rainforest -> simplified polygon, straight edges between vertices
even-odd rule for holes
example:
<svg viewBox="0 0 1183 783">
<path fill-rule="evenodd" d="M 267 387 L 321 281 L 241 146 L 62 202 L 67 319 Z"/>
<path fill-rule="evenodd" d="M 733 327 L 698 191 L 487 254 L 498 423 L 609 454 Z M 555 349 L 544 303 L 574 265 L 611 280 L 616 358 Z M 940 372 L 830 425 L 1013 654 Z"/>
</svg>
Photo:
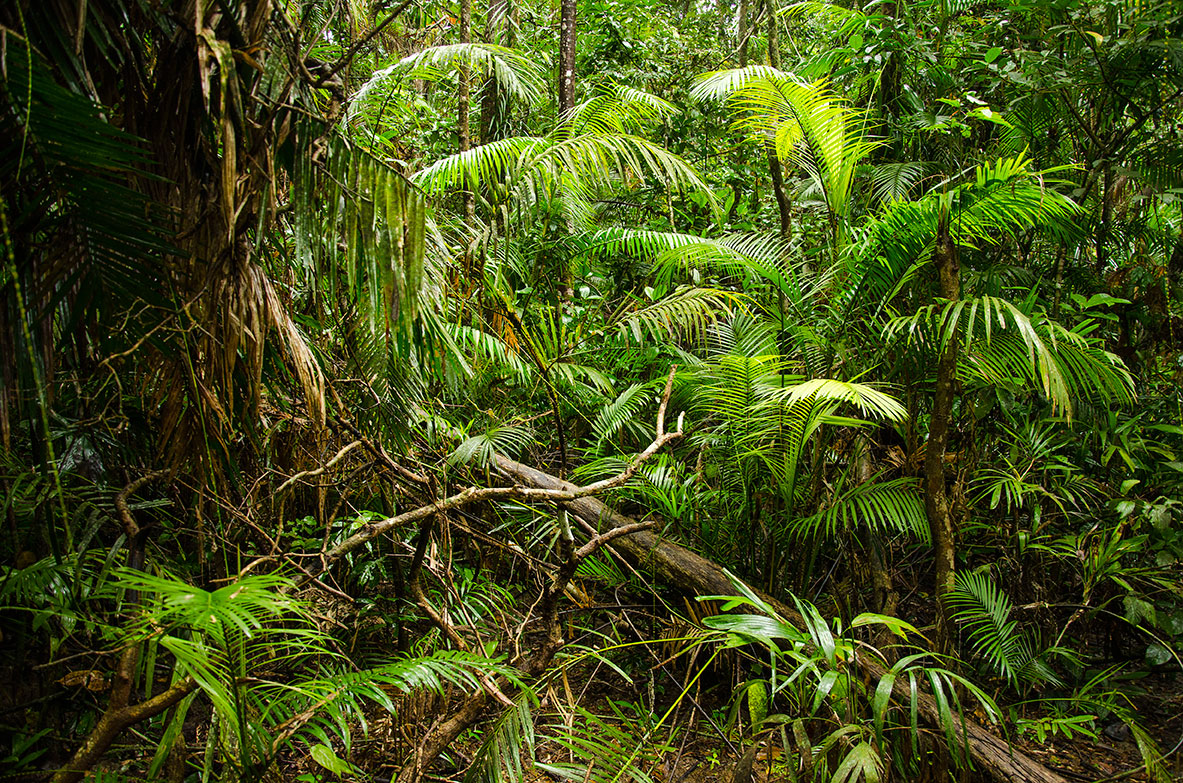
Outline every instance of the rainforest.
<svg viewBox="0 0 1183 783">
<path fill-rule="evenodd" d="M 224 783 L 705 783 L 1096 783 L 1183 780 L 1183 6 L 1164 0 L 4 0 L 0 19 L 0 781 Z"/>
</svg>

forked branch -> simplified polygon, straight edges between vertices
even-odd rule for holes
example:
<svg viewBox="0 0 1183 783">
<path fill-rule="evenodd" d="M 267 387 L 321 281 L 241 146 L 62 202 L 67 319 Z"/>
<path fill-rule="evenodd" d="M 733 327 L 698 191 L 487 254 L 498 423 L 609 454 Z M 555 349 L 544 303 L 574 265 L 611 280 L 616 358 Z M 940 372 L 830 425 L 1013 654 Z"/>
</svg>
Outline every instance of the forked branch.
<svg viewBox="0 0 1183 783">
<path fill-rule="evenodd" d="M 471 486 L 457 493 L 401 514 L 369 523 L 325 554 L 323 570 L 329 569 L 344 556 L 358 547 L 387 532 L 441 513 L 473 503 L 511 498 L 528 502 L 566 502 L 598 494 L 623 485 L 633 478 L 642 465 L 668 444 L 683 437 L 684 413 L 679 413 L 676 431 L 665 432 L 665 419 L 677 365 L 670 369 L 657 415 L 655 439 L 619 473 L 606 479 L 583 486 L 555 489 L 522 486 L 517 484 L 505 487 L 483 487 Z M 297 578 L 296 585 L 302 585 L 313 577 L 307 575 Z"/>
</svg>

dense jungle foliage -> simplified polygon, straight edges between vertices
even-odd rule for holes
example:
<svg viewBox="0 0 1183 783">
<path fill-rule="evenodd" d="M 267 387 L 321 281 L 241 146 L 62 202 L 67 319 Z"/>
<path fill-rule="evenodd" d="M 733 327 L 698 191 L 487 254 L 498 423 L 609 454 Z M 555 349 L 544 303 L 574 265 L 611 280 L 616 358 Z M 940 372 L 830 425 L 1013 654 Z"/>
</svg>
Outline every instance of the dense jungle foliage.
<svg viewBox="0 0 1183 783">
<path fill-rule="evenodd" d="M 1170 0 L 673 0 L 10 0 L 0 5 L 0 772 L 2 780 L 385 781 L 1094 781 L 1183 779 L 1183 344 L 1183 7 Z"/>
</svg>

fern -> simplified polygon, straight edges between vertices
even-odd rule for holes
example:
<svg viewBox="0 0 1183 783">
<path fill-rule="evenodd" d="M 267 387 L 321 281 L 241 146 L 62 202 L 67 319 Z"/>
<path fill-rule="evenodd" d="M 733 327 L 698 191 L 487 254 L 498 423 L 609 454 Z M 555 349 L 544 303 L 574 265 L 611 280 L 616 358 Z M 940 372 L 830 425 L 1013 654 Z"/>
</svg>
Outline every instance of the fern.
<svg viewBox="0 0 1183 783">
<path fill-rule="evenodd" d="M 455 465 L 466 464 L 481 468 L 491 467 L 498 453 L 515 456 L 533 442 L 533 432 L 527 428 L 515 426 L 494 426 L 479 434 L 467 438 L 458 445 L 448 457 L 448 464 Z"/>
<path fill-rule="evenodd" d="M 907 199 L 928 168 L 927 164 L 920 162 L 878 164 L 871 170 L 871 183 L 873 198 L 882 204 L 886 204 Z"/>
<path fill-rule="evenodd" d="M 487 43 L 459 43 L 431 47 L 406 57 L 393 65 L 375 72 L 351 99 L 349 111 L 351 115 L 355 114 L 359 105 L 370 99 L 373 93 L 396 81 L 408 83 L 416 79 L 435 81 L 441 79 L 448 73 L 460 67 L 468 68 L 479 77 L 492 77 L 498 88 L 514 99 L 531 104 L 544 94 L 543 70 L 520 51 Z"/>
<path fill-rule="evenodd" d="M 1017 620 L 1011 618 L 1013 607 L 1009 599 L 987 574 L 979 572 L 957 573 L 955 587 L 946 599 L 954 613 L 953 618 L 964 627 L 973 650 L 1013 687 L 1046 683 L 1059 684 L 1059 679 L 1036 652 L 1032 637 L 1020 631 Z"/>
<path fill-rule="evenodd" d="M 725 310 L 728 302 L 736 299 L 735 294 L 712 288 L 687 288 L 679 290 L 647 306 L 626 314 L 608 327 L 641 343 L 646 336 L 657 342 L 682 336 L 702 335 L 708 326 L 716 320 Z"/>
<path fill-rule="evenodd" d="M 824 503 L 824 507 L 815 514 L 789 524 L 796 535 L 808 539 L 820 533 L 832 538 L 841 531 L 852 531 L 860 521 L 872 529 L 892 533 L 903 533 L 924 544 L 929 544 L 930 531 L 924 509 L 922 488 L 915 478 L 900 478 L 887 481 L 870 481 L 859 484 L 843 492 L 840 486 L 836 491 L 836 496 Z"/>
<path fill-rule="evenodd" d="M 486 737 L 463 778 L 464 783 L 518 783 L 524 780 L 522 757 L 523 752 L 532 759 L 535 749 L 535 733 L 531 708 L 537 701 L 531 690 L 525 689 L 514 700 L 513 706 L 507 707 L 486 733 Z"/>
<path fill-rule="evenodd" d="M 539 769 L 559 779 L 580 783 L 617 783 L 630 780 L 636 783 L 653 783 L 652 778 L 641 769 L 656 761 L 659 753 L 673 749 L 651 739 L 643 724 L 635 717 L 618 713 L 619 720 L 613 721 L 576 707 L 577 723 L 570 727 L 561 724 L 551 727 L 552 741 L 577 759 L 575 763 L 536 763 Z"/>
<path fill-rule="evenodd" d="M 649 401 L 648 395 L 655 385 L 634 383 L 622 391 L 615 399 L 603 406 L 597 414 L 592 424 L 592 452 L 598 455 L 602 453 L 607 445 L 624 429 L 635 420 L 639 412 Z"/>
</svg>

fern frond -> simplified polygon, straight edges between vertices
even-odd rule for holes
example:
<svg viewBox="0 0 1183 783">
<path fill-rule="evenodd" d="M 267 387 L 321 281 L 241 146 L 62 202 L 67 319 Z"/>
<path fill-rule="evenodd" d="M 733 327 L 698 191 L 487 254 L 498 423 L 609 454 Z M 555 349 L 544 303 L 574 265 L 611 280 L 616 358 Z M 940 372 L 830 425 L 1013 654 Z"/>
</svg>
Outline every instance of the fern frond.
<svg viewBox="0 0 1183 783">
<path fill-rule="evenodd" d="M 515 456 L 534 442 L 533 432 L 528 428 L 516 426 L 494 426 L 477 435 L 466 438 L 454 449 L 447 459 L 449 465 L 466 464 L 481 468 L 493 466 L 497 453 Z"/>
<path fill-rule="evenodd" d="M 700 335 L 726 311 L 728 304 L 738 299 L 737 295 L 719 289 L 700 287 L 683 287 L 669 295 L 641 309 L 627 313 L 612 324 L 608 325 L 607 330 L 630 336 L 639 343 L 647 336 L 658 342 L 685 336 Z"/>
<path fill-rule="evenodd" d="M 592 423 L 592 453 L 598 454 L 631 422 L 635 420 L 640 411 L 649 401 L 648 395 L 653 388 L 653 384 L 644 384 L 634 383 L 625 389 L 613 400 L 606 404 L 600 409 Z"/>
<path fill-rule="evenodd" d="M 523 752 L 532 760 L 535 746 L 535 737 L 532 708 L 537 700 L 531 690 L 526 689 L 514 699 L 513 707 L 507 707 L 486 733 L 486 737 L 463 778 L 464 783 L 519 783 L 524 780 Z"/>
<path fill-rule="evenodd" d="M 923 490 L 916 478 L 907 477 L 884 481 L 870 481 L 854 486 L 826 503 L 822 509 L 810 517 L 790 523 L 793 532 L 803 538 L 811 538 L 821 533 L 831 538 L 842 531 L 852 531 L 860 521 L 872 529 L 888 533 L 903 533 L 924 544 L 928 544 L 930 533 L 923 502 Z"/>
<path fill-rule="evenodd" d="M 492 77 L 499 89 L 514 99 L 527 103 L 535 103 L 544 93 L 543 70 L 523 53 L 514 49 L 487 43 L 456 43 L 431 47 L 406 57 L 393 65 L 375 72 L 351 99 L 349 112 L 356 112 L 356 106 L 371 98 L 372 94 L 398 80 L 408 83 L 416 79 L 436 81 L 463 65 L 480 78 Z"/>
<path fill-rule="evenodd" d="M 946 599 L 954 613 L 953 618 L 962 625 L 976 654 L 980 656 L 1015 688 L 1021 683 L 1058 682 L 1053 672 L 1037 657 L 1031 638 L 1020 631 L 1017 621 L 1011 618 L 1013 607 L 1010 600 L 985 572 L 963 572 L 956 575 L 955 587 Z"/>
</svg>

